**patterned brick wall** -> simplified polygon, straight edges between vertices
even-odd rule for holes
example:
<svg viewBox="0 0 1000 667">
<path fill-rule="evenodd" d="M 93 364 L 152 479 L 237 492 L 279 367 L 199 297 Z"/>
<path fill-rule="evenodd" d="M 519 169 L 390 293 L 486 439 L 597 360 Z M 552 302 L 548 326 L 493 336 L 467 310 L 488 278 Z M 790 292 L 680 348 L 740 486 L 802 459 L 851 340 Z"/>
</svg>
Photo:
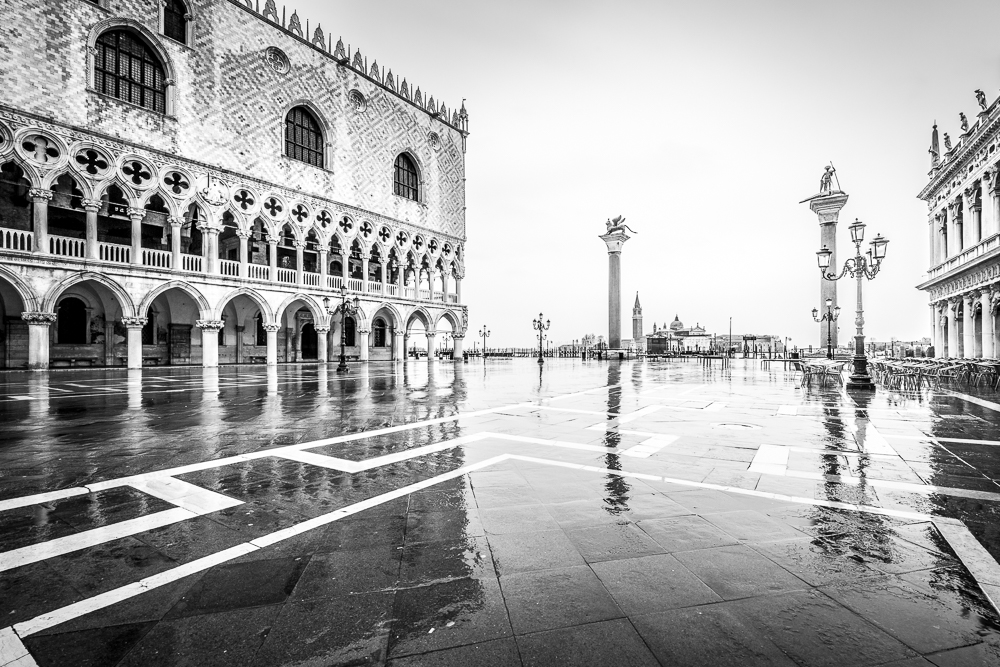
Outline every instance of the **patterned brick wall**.
<svg viewBox="0 0 1000 667">
<path fill-rule="evenodd" d="M 189 0 L 194 18 L 194 40 L 189 48 L 158 34 L 158 4 L 156 0 L 108 0 L 104 8 L 84 0 L 20 0 L 5 3 L 4 20 L 0 25 L 0 56 L 8 65 L 0 69 L 0 80 L 6 105 L 60 122 L 121 138 L 131 142 L 351 205 L 431 230 L 465 239 L 463 133 L 402 99 L 265 20 L 227 0 Z M 166 117 L 101 95 L 88 88 L 88 43 L 101 25 L 123 20 L 136 22 L 165 55 L 175 82 L 173 113 Z M 323 170 L 283 157 L 284 117 L 288 107 L 305 100 L 318 112 L 326 128 L 328 166 Z M 423 202 L 415 203 L 392 194 L 393 158 L 403 150 L 411 151 L 421 170 Z M 269 46 L 285 52 L 291 69 L 283 74 L 268 66 L 263 56 Z M 359 111 L 347 99 L 351 90 L 360 91 L 368 104 Z M 440 139 L 433 146 L 429 136 L 433 131 Z"/>
</svg>

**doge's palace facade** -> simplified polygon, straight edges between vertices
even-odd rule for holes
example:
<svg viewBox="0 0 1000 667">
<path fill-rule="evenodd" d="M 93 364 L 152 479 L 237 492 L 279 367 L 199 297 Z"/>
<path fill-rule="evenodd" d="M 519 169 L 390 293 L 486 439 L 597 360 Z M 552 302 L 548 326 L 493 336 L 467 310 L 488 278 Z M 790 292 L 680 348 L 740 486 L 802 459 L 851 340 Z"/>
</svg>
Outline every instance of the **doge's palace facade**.
<svg viewBox="0 0 1000 667">
<path fill-rule="evenodd" d="M 931 154 L 932 164 L 928 183 L 918 196 L 928 203 L 929 267 L 926 280 L 917 287 L 928 292 L 935 354 L 940 357 L 996 357 L 1000 352 L 1000 328 L 997 323 L 997 312 L 1000 301 L 1000 193 L 997 188 L 1000 169 L 1000 105 L 987 103 L 985 95 L 977 91 L 980 110 L 974 123 L 970 126 L 963 113 L 961 133 L 955 142 L 945 132 L 942 142 L 935 124 L 932 134 Z"/>
<path fill-rule="evenodd" d="M 7 4 L 0 30 L 0 202 L 0 367 L 96 366 L 321 361 L 337 354 L 343 332 L 348 356 L 362 360 L 401 360 L 415 327 L 433 351 L 437 331 L 450 329 L 459 358 L 467 321 L 460 290 L 464 274 L 466 110 L 446 106 L 403 77 L 267 0 L 126 0 L 32 0 Z M 333 314 L 345 292 L 361 304 L 349 317 Z"/>
</svg>

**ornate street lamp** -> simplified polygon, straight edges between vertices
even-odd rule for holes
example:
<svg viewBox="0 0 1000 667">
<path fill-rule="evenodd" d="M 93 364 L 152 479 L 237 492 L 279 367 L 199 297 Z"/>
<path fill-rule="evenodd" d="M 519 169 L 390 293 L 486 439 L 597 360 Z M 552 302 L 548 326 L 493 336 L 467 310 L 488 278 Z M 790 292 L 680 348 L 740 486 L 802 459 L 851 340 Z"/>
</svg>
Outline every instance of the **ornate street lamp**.
<svg viewBox="0 0 1000 667">
<path fill-rule="evenodd" d="M 540 313 L 537 320 L 533 320 L 533 329 L 538 331 L 539 347 L 539 352 L 538 363 L 543 365 L 544 361 L 542 343 L 543 345 L 544 336 L 543 332 L 550 328 L 550 321 L 546 320 L 545 322 L 542 321 L 543 315 Z"/>
<path fill-rule="evenodd" d="M 341 314 L 341 347 L 339 363 L 335 371 L 339 374 L 344 374 L 349 372 L 349 368 L 346 363 L 346 355 L 345 351 L 346 343 L 346 318 L 357 313 L 360 305 L 360 300 L 356 296 L 352 299 L 348 299 L 348 294 L 346 286 L 342 284 L 341 291 L 341 304 L 332 310 L 329 307 L 330 298 L 325 296 L 323 298 L 324 307 L 331 317 L 338 312 Z"/>
<path fill-rule="evenodd" d="M 832 341 L 832 322 L 837 320 L 841 310 L 839 306 L 831 309 L 833 298 L 827 298 L 825 302 L 827 310 L 821 317 L 817 317 L 818 313 L 818 309 L 814 308 L 812 314 L 814 321 L 819 322 L 826 321 L 828 325 L 827 358 L 833 360 Z"/>
<path fill-rule="evenodd" d="M 484 342 L 483 353 L 484 365 L 486 360 L 486 340 L 492 333 L 487 329 L 485 324 L 479 332 L 479 336 L 482 337 Z"/>
<path fill-rule="evenodd" d="M 865 224 L 857 220 L 849 227 L 852 241 L 856 247 L 856 256 L 846 260 L 840 274 L 836 275 L 836 267 L 829 273 L 832 251 L 825 246 L 816 254 L 822 277 L 827 280 L 838 280 L 849 274 L 857 280 L 857 299 L 855 349 L 853 360 L 853 372 L 846 385 L 847 389 L 875 390 L 875 386 L 867 370 L 867 359 L 864 347 L 862 289 L 863 277 L 872 280 L 878 274 L 882 261 L 885 256 L 888 240 L 879 235 L 869 243 L 871 247 L 864 256 L 860 249 L 864 239 Z"/>
</svg>

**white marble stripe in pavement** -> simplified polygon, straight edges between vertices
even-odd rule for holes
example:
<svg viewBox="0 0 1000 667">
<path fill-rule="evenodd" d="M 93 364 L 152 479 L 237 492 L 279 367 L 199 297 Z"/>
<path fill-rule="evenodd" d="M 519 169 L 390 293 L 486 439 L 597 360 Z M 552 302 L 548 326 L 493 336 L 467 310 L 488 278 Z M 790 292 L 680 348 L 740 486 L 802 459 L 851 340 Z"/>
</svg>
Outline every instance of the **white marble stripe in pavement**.
<svg viewBox="0 0 1000 667">
<path fill-rule="evenodd" d="M 961 444 L 970 444 L 994 446 L 1000 445 L 1000 441 L 943 437 L 939 437 L 927 435 L 913 435 L 885 433 L 883 437 L 889 438 L 915 440 L 932 443 L 939 442 L 947 442 Z"/>
<path fill-rule="evenodd" d="M 119 522 L 110 525 L 0 553 L 0 572 L 80 550 L 106 542 L 122 538 L 189 519 L 198 515 L 188 510 L 179 507 Z"/>
<path fill-rule="evenodd" d="M 958 398 L 965 401 L 970 402 L 995 411 L 1000 412 L 1000 404 L 958 392 L 945 390 L 941 393 Z"/>
<path fill-rule="evenodd" d="M 30 655 L 28 651 L 12 628 L 9 627 L 5 628 L 0 628 L 0 667 L 37 667 L 37 665 Z"/>
<path fill-rule="evenodd" d="M 676 441 L 679 436 L 672 435 L 664 436 L 652 437 L 640 443 L 621 452 L 622 455 L 638 458 L 647 458 Z"/>
<path fill-rule="evenodd" d="M 87 494 L 92 491 L 84 487 L 73 487 L 60 490 L 7 499 L 5 500 L 0 500 L 0 511 L 5 511 L 21 507 L 45 503 L 51 501 L 74 496 Z"/>
</svg>

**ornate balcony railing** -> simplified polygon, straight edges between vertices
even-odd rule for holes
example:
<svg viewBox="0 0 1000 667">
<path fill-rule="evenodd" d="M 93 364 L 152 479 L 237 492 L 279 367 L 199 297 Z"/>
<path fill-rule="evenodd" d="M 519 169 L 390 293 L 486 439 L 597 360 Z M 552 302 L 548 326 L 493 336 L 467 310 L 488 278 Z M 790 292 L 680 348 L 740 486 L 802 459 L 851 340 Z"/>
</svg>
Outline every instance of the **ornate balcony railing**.
<svg viewBox="0 0 1000 667">
<path fill-rule="evenodd" d="M 979 257 L 1000 247 L 1000 234 L 996 234 L 985 239 L 973 246 L 964 250 L 956 256 L 950 258 L 929 270 L 927 275 L 930 280 L 936 278 L 973 261 Z"/>
<path fill-rule="evenodd" d="M 445 302 L 458 305 L 459 301 L 456 294 L 408 286 L 400 287 L 397 283 L 358 279 L 331 275 L 325 276 L 325 286 L 322 274 L 302 271 L 302 285 L 314 288 L 339 291 L 344 284 L 350 292 L 374 294 L 416 300 Z M 219 259 L 217 263 L 217 275 L 227 278 L 292 285 L 298 285 L 298 272 L 294 269 L 278 268 L 274 277 L 268 265 L 246 263 L 246 278 L 240 276 L 240 261 Z M 204 256 L 181 253 L 179 267 L 174 266 L 174 257 L 171 251 L 142 247 L 140 257 L 142 267 L 163 271 L 203 274 L 205 270 Z M 11 253 L 36 257 L 47 256 L 34 254 L 34 232 L 0 227 L 0 253 Z M 84 239 L 53 235 L 48 236 L 49 256 L 64 257 L 87 262 L 87 245 Z M 132 246 L 103 242 L 99 242 L 96 261 L 130 267 Z M 995 245 L 1000 236 L 992 238 Z"/>
</svg>

